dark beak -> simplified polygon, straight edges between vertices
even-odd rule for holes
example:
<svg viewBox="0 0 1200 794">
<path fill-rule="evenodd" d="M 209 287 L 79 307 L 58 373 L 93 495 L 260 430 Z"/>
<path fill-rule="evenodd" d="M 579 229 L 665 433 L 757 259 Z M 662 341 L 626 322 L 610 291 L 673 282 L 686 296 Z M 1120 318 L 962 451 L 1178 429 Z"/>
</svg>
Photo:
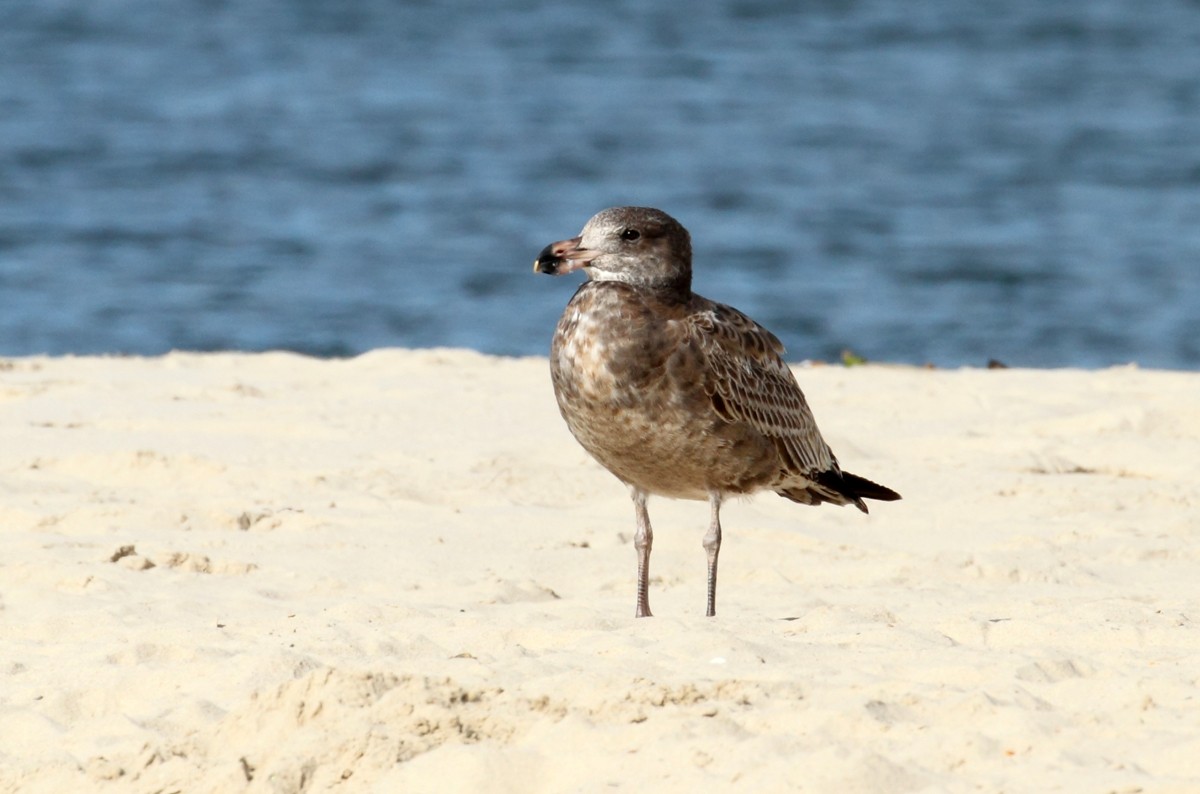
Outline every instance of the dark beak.
<svg viewBox="0 0 1200 794">
<path fill-rule="evenodd" d="M 535 261 L 533 271 L 553 275 L 560 275 L 568 273 L 583 267 L 594 258 L 598 252 L 580 248 L 581 237 L 555 242 L 548 245 L 541 251 Z"/>
</svg>

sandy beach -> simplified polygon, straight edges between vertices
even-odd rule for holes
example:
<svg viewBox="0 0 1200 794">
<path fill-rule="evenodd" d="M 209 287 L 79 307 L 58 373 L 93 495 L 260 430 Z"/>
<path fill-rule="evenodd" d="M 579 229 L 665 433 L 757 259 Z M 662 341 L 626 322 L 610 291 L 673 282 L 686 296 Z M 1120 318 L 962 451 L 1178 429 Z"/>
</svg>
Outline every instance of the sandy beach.
<svg viewBox="0 0 1200 794">
<path fill-rule="evenodd" d="M 381 350 L 344 361 L 286 354 L 174 354 L 158 358 L 17 358 L 0 363 L 0 792 L 568 792 L 573 791 L 1046 792 L 1200 792 L 1200 374 L 1141 370 L 939 370 L 885 366 L 794 366 L 823 431 L 846 469 L 896 488 L 904 501 L 856 509 L 799 506 L 770 494 L 725 505 L 718 617 L 704 618 L 706 504 L 654 500 L 653 619 L 634 620 L 633 510 L 624 488 L 577 447 L 556 411 L 545 359 L 499 359 L 459 350 Z"/>
</svg>

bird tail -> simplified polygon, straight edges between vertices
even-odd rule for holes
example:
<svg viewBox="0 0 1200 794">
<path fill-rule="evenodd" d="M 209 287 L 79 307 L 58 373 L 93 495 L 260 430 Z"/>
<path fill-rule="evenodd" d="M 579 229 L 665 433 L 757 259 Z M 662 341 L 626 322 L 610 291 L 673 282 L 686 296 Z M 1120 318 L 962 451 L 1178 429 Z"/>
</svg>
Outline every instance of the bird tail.
<svg viewBox="0 0 1200 794">
<path fill-rule="evenodd" d="M 821 473 L 812 479 L 812 483 L 805 486 L 779 489 L 777 493 L 784 497 L 803 504 L 816 505 L 826 502 L 840 505 L 853 504 L 864 513 L 869 512 L 863 498 L 881 501 L 893 501 L 901 499 L 900 494 L 886 487 L 854 474 L 832 469 Z"/>
<path fill-rule="evenodd" d="M 896 501 L 902 498 L 900 494 L 889 488 L 854 474 L 842 472 L 843 485 L 859 499 L 870 499 L 880 501 Z M 865 504 L 859 508 L 866 512 Z"/>
</svg>

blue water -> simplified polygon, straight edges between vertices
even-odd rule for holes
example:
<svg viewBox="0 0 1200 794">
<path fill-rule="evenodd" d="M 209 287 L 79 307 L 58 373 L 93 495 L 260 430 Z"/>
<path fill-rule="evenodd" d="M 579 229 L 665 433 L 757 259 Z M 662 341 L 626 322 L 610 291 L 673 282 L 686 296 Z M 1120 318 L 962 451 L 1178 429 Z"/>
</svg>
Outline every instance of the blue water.
<svg viewBox="0 0 1200 794">
<path fill-rule="evenodd" d="M 387 0 L 59 0 L 0 4 L 0 355 L 285 349 L 344 356 L 380 346 L 464 346 L 501 354 L 545 354 L 554 322 L 578 280 L 534 276 L 531 261 L 545 243 L 571 235 L 599 208 L 628 203 L 660 206 L 694 233 L 697 291 L 747 311 L 780 335 L 793 358 L 836 358 L 844 347 L 872 359 L 952 366 L 998 360 L 1025 366 L 1097 366 L 1134 361 L 1146 366 L 1200 369 L 1200 2 L 876 0 L 678 2 L 391 2 Z"/>
</svg>

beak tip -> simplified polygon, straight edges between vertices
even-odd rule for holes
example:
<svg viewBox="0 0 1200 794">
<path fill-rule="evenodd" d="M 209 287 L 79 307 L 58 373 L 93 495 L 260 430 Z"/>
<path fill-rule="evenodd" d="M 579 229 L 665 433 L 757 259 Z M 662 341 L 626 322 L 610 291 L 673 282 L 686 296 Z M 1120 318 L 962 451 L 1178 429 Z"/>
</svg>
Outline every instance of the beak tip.
<svg viewBox="0 0 1200 794">
<path fill-rule="evenodd" d="M 533 268 L 535 273 L 541 273 L 555 276 L 567 274 L 586 266 L 596 256 L 596 252 L 580 248 L 580 237 L 549 244 L 541 251 L 535 259 Z"/>
</svg>

